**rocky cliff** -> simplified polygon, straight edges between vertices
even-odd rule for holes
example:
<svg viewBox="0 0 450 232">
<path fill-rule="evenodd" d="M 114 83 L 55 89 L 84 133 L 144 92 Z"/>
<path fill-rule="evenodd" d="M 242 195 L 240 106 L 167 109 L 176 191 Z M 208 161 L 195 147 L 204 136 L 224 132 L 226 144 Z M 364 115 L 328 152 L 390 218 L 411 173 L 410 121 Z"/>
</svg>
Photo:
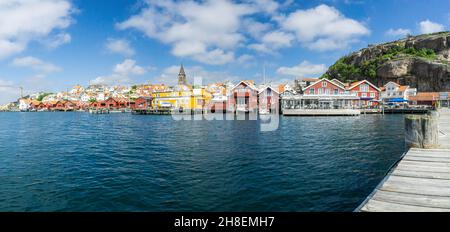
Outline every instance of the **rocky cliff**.
<svg viewBox="0 0 450 232">
<path fill-rule="evenodd" d="M 367 79 L 380 87 L 390 81 L 394 81 L 404 85 L 409 85 L 416 88 L 420 91 L 450 91 L 450 32 L 441 32 L 439 33 L 413 36 L 400 40 L 378 45 L 371 45 L 367 48 L 360 50 L 342 58 L 329 68 L 329 70 L 322 76 L 331 79 L 336 78 L 342 81 L 347 81 Z"/>
</svg>

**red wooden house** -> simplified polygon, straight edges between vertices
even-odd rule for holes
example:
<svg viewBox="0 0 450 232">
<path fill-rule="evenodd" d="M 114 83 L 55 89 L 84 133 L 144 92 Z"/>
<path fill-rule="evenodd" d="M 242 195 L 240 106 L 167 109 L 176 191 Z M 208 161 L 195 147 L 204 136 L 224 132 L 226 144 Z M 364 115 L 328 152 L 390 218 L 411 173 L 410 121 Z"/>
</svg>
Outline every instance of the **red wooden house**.
<svg viewBox="0 0 450 232">
<path fill-rule="evenodd" d="M 277 112 L 279 109 L 279 92 L 275 89 L 269 86 L 267 86 L 263 88 L 258 92 L 258 105 L 260 113 L 264 113 Z"/>
<path fill-rule="evenodd" d="M 342 86 L 338 84 L 327 79 L 319 79 L 321 80 L 315 82 L 308 86 L 304 89 L 304 94 L 307 95 L 337 95 L 344 94 L 345 90 L 346 89 Z"/>
<path fill-rule="evenodd" d="M 137 109 L 144 109 L 151 108 L 152 106 L 152 98 L 150 97 L 138 97 L 134 102 L 134 106 L 133 106 L 130 108 Z"/>
<path fill-rule="evenodd" d="M 302 97 L 299 107 L 304 108 L 334 109 L 349 108 L 355 107 L 353 104 L 354 101 L 359 99 L 356 95 L 352 94 L 346 90 L 345 86 L 341 85 L 340 83 L 331 81 L 327 79 L 320 79 L 304 89 L 304 94 Z"/>
<path fill-rule="evenodd" d="M 91 108 L 98 109 L 102 109 L 106 108 L 106 103 L 103 101 L 93 101 L 95 102 L 91 102 L 89 106 Z"/>
<path fill-rule="evenodd" d="M 351 83 L 347 90 L 361 98 L 353 104 L 357 105 L 359 108 L 372 107 L 379 105 L 381 90 L 377 87 L 368 81 L 367 80 L 364 80 L 352 83 Z"/>
<path fill-rule="evenodd" d="M 116 100 L 113 98 L 109 98 L 106 100 L 105 101 L 106 108 L 113 109 L 118 108 L 120 107 L 120 103 Z"/>
<path fill-rule="evenodd" d="M 234 112 L 254 112 L 256 113 L 258 105 L 258 91 L 256 87 L 252 84 L 246 81 L 242 81 L 231 89 L 231 93 L 228 100 L 228 110 Z"/>
</svg>

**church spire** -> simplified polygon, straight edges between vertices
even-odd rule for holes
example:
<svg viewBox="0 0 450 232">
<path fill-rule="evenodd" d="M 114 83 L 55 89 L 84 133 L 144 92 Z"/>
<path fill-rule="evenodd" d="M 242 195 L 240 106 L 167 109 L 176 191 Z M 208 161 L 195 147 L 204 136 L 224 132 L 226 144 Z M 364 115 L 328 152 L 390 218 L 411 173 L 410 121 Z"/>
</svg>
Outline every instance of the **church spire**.
<svg viewBox="0 0 450 232">
<path fill-rule="evenodd" d="M 181 64 L 181 66 L 178 76 L 178 85 L 187 85 L 186 75 L 184 69 L 183 64 Z"/>
</svg>

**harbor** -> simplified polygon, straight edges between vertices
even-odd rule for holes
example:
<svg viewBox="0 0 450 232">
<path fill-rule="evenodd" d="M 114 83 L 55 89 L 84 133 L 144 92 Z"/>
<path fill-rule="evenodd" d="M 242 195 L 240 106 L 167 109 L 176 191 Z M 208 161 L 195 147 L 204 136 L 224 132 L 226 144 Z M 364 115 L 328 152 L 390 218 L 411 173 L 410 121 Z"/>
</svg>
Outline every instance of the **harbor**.
<svg viewBox="0 0 450 232">
<path fill-rule="evenodd" d="M 435 120 L 439 122 L 422 122 L 427 131 L 421 132 L 414 131 L 419 134 L 413 141 L 406 139 L 407 144 L 412 143 L 412 148 L 408 150 L 404 156 L 391 168 L 386 176 L 369 196 L 356 210 L 359 212 L 450 212 L 450 109 L 439 109 L 437 118 L 428 120 Z M 430 128 L 435 124 L 436 128 Z"/>
<path fill-rule="evenodd" d="M 3 158 L 0 164 L 0 176 L 2 180 L 0 211 L 58 211 L 67 212 L 92 211 L 101 212 L 124 211 L 233 211 L 275 211 L 330 212 L 353 211 L 383 177 L 386 171 L 404 152 L 402 144 L 404 140 L 403 115 L 369 115 L 357 117 L 280 117 L 279 130 L 267 133 L 260 132 L 261 120 L 223 120 L 177 121 L 167 116 L 142 116 L 125 113 L 100 115 L 74 112 L 49 112 L 29 113 L 12 112 L 0 114 L 0 141 L 11 141 L 0 144 L 0 152 Z"/>
</svg>

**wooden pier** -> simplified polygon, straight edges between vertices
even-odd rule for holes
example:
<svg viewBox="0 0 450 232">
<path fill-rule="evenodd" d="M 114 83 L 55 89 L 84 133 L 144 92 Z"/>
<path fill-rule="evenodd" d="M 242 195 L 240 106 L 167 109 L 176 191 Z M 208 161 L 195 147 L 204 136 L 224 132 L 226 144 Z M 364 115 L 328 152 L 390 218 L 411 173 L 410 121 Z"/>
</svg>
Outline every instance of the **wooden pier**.
<svg viewBox="0 0 450 232">
<path fill-rule="evenodd" d="M 284 109 L 281 113 L 285 116 L 357 116 L 361 114 L 361 110 L 349 109 Z"/>
<path fill-rule="evenodd" d="M 360 212 L 450 212 L 450 109 L 443 109 L 439 111 L 438 128 L 439 133 L 437 149 L 423 149 L 413 148 L 408 151 L 404 156 L 390 171 L 384 179 L 369 196 L 355 211 Z"/>
</svg>

